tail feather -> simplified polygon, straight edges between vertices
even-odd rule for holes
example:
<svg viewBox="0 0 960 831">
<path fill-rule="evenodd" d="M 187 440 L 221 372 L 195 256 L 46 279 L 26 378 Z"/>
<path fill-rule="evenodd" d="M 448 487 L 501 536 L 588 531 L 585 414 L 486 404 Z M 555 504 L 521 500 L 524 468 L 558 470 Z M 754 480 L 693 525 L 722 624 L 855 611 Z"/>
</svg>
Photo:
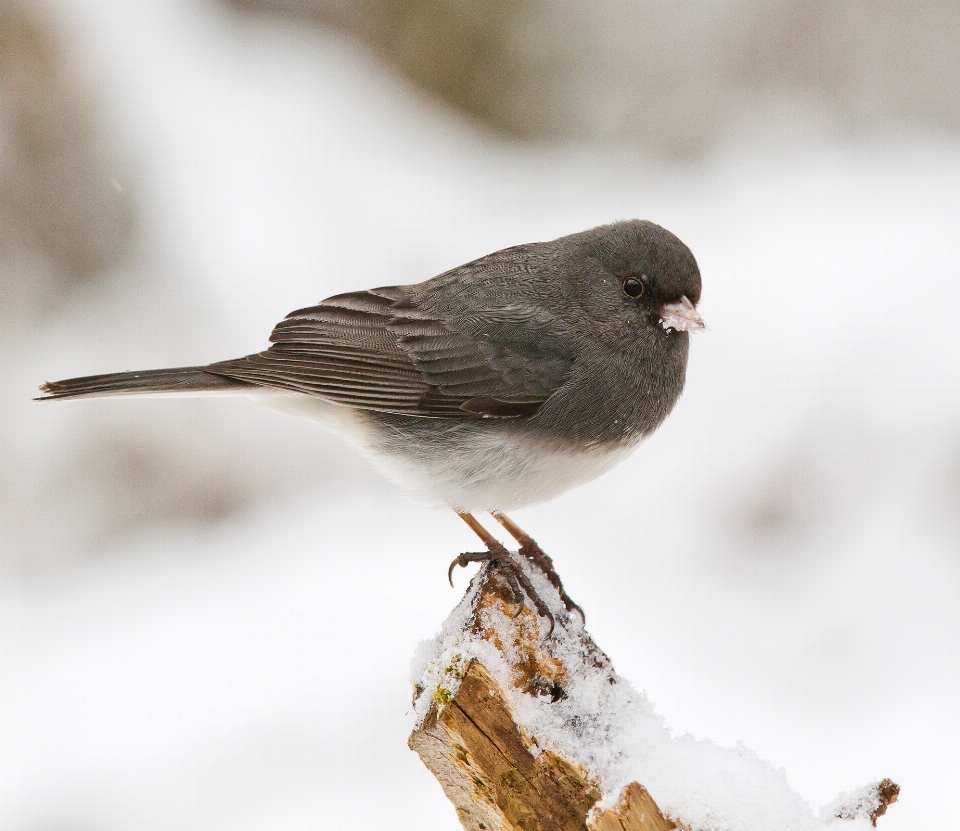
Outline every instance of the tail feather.
<svg viewBox="0 0 960 831">
<path fill-rule="evenodd" d="M 162 393 L 218 392 L 251 388 L 251 384 L 207 371 L 204 367 L 187 367 L 181 368 L 116 373 L 82 377 L 44 383 L 40 389 L 45 395 L 34 400 L 40 401 L 59 399 L 107 396 L 116 395 L 136 395 Z"/>
</svg>

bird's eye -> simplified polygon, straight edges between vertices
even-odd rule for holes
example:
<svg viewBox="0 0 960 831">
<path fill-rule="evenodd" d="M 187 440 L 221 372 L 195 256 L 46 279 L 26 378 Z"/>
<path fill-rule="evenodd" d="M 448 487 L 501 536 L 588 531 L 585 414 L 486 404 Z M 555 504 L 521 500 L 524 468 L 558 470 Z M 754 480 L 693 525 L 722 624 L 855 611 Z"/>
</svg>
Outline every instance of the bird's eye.
<svg viewBox="0 0 960 831">
<path fill-rule="evenodd" d="M 631 277 L 626 279 L 623 284 L 623 289 L 624 293 L 631 297 L 636 298 L 642 296 L 645 291 L 645 286 L 640 280 Z"/>
</svg>

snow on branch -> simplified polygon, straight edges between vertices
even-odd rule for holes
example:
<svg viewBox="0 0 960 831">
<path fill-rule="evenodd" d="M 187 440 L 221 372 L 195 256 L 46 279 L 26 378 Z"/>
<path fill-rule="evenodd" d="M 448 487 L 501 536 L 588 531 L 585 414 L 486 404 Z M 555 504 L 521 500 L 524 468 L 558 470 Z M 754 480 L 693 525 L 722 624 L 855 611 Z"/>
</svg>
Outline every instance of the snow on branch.
<svg viewBox="0 0 960 831">
<path fill-rule="evenodd" d="M 557 591 L 537 569 L 524 563 L 526 574 L 557 617 L 554 632 L 547 637 L 547 621 L 515 602 L 514 592 L 496 566 L 484 565 L 436 638 L 422 644 L 414 662 L 415 727 L 408 742 L 438 779 L 466 831 L 818 831 L 869 828 L 896 798 L 900 789 L 888 778 L 841 797 L 817 817 L 807 803 L 788 787 L 785 776 L 745 747 L 721 748 L 712 742 L 672 734 L 647 698 L 616 673 L 608 657 L 595 645 L 576 615 L 567 615 Z"/>
</svg>

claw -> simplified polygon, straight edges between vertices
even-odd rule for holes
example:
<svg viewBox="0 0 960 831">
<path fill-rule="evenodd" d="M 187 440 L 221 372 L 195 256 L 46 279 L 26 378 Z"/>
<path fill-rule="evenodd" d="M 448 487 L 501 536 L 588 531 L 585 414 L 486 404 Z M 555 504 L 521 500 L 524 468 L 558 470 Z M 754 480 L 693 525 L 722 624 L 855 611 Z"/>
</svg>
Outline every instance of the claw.
<svg viewBox="0 0 960 831">
<path fill-rule="evenodd" d="M 575 611 L 581 619 L 581 623 L 585 623 L 585 614 L 580 606 L 574 602 L 566 592 L 560 579 L 553 566 L 552 559 L 531 539 L 522 545 L 519 552 L 532 561 L 548 579 L 557 590 L 568 612 Z"/>
<path fill-rule="evenodd" d="M 506 581 L 512 596 L 513 601 L 518 607 L 516 611 L 510 617 L 514 618 L 520 615 L 525 607 L 524 594 L 517 580 L 515 573 L 510 567 L 506 567 L 500 563 L 502 573 Z"/>
<path fill-rule="evenodd" d="M 491 552 L 465 552 L 457 556 L 451 563 L 448 569 L 448 581 L 452 588 L 454 585 L 452 578 L 453 572 L 456 567 L 465 567 L 471 563 L 480 562 L 486 562 L 493 558 Z"/>
<path fill-rule="evenodd" d="M 580 619 L 581 625 L 585 625 L 585 614 L 582 608 L 577 604 L 565 596 L 564 598 L 565 602 L 569 601 L 567 604 L 567 610 L 571 612 L 576 612 L 576 613 Z"/>
<path fill-rule="evenodd" d="M 522 599 L 524 595 L 532 601 L 537 613 L 548 621 L 549 625 L 547 637 L 553 634 L 555 623 L 555 618 L 538 593 L 520 566 L 511 560 L 508 567 L 510 571 L 508 577 L 511 581 L 513 589 L 518 582 L 523 591 L 518 593 Z"/>
<path fill-rule="evenodd" d="M 482 563 L 487 562 L 499 570 L 512 596 L 512 601 L 519 607 L 510 617 L 517 617 L 526 607 L 526 599 L 531 600 L 538 615 L 545 618 L 549 624 L 547 638 L 553 633 L 555 625 L 554 616 L 541 598 L 525 573 L 507 550 L 502 547 L 496 551 L 476 552 L 466 552 L 459 555 L 451 562 L 448 571 L 448 580 L 453 587 L 452 575 L 456 567 L 464 567 L 472 563 Z"/>
<path fill-rule="evenodd" d="M 537 614 L 548 620 L 549 628 L 546 637 L 551 637 L 555 627 L 554 616 L 537 592 L 521 566 L 500 542 L 494 537 L 469 512 L 457 511 L 458 515 L 481 539 L 488 548 L 488 552 L 460 554 L 448 567 L 448 581 L 453 585 L 452 576 L 454 568 L 474 562 L 487 562 L 499 568 L 508 588 L 519 607 L 514 616 L 519 615 L 525 607 L 525 599 L 531 600 Z M 502 514 L 493 511 L 493 515 L 521 544 L 521 553 L 538 566 L 558 590 L 568 610 L 575 607 L 583 618 L 582 610 L 571 601 L 564 591 L 549 557 L 543 553 L 532 539 L 526 535 Z"/>
<path fill-rule="evenodd" d="M 534 563 L 547 578 L 557 591 L 561 598 L 568 613 L 575 611 L 580 618 L 582 623 L 585 623 L 585 615 L 581 607 L 572 600 L 566 592 L 549 556 L 540 548 L 536 541 L 500 511 L 492 511 L 492 515 L 520 544 L 519 553 Z M 551 632 L 553 622 L 551 617 Z"/>
</svg>

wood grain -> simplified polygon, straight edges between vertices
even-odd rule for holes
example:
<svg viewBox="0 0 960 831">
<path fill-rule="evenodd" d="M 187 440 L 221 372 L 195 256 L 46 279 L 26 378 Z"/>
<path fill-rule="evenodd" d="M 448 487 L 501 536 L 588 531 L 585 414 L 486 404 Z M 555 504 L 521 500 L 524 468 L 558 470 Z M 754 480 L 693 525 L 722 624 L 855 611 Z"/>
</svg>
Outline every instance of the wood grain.
<svg viewBox="0 0 960 831">
<path fill-rule="evenodd" d="M 626 788 L 615 806 L 587 820 L 601 793 L 597 776 L 538 744 L 537 737 L 527 736 L 517 724 L 505 691 L 481 663 L 472 660 L 463 672 L 457 691 L 449 701 L 435 700 L 421 725 L 413 732 L 408 742 L 439 781 L 466 831 L 669 831 L 677 827 L 663 817 L 649 793 L 637 783 Z M 497 574 L 488 570 L 481 574 L 481 586 L 474 614 L 467 626 L 473 636 L 483 637 L 505 655 L 511 655 L 512 692 L 539 697 L 562 696 L 569 669 L 553 653 L 550 640 L 541 629 L 544 623 L 529 608 L 511 608 L 509 631 L 484 625 L 484 611 L 509 607 L 513 602 L 512 593 Z M 584 652 L 594 666 L 613 672 L 608 659 L 580 628 Z M 557 626 L 568 625 L 558 619 Z"/>
</svg>

